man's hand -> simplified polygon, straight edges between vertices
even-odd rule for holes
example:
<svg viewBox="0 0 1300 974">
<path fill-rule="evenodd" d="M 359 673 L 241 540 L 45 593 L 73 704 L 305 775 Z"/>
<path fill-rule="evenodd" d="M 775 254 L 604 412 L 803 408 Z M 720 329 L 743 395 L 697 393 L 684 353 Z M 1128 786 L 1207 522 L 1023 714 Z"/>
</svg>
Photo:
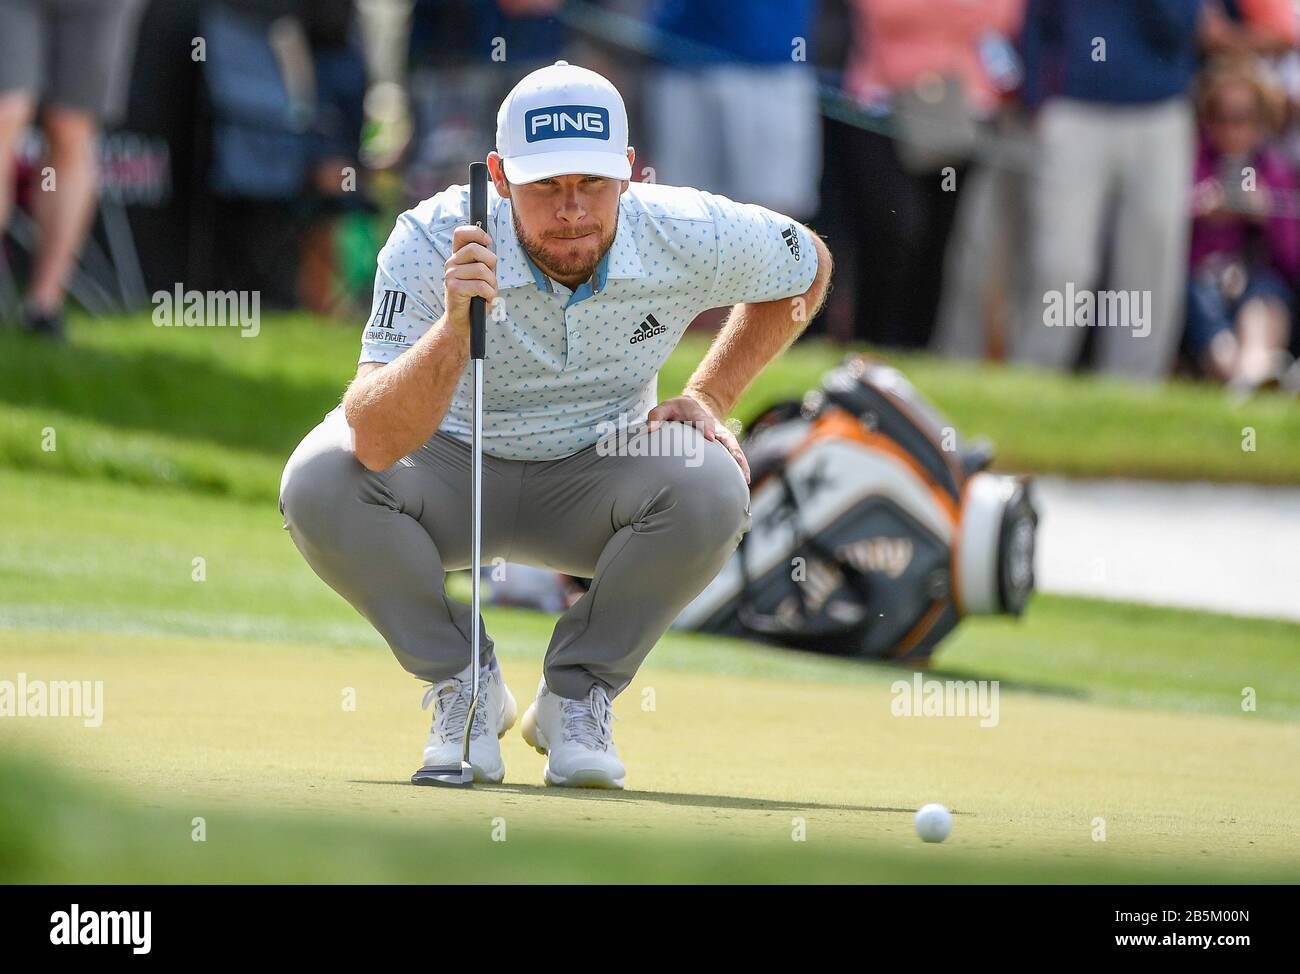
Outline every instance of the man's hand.
<svg viewBox="0 0 1300 974">
<path fill-rule="evenodd" d="M 734 435 L 715 411 L 705 404 L 706 396 L 682 395 L 659 404 L 647 414 L 647 430 L 654 431 L 663 422 L 680 422 L 692 425 L 703 432 L 706 439 L 718 441 L 729 451 L 739 466 L 747 484 L 750 482 L 750 470 L 746 459 Z"/>
<path fill-rule="evenodd" d="M 482 296 L 490 306 L 496 296 L 496 284 L 495 269 L 498 257 L 491 251 L 491 240 L 486 231 L 476 225 L 466 225 L 455 228 L 453 236 L 453 253 L 445 262 L 444 282 L 445 292 L 444 304 L 448 322 L 459 332 L 468 337 L 470 329 L 469 309 L 472 298 Z"/>
</svg>

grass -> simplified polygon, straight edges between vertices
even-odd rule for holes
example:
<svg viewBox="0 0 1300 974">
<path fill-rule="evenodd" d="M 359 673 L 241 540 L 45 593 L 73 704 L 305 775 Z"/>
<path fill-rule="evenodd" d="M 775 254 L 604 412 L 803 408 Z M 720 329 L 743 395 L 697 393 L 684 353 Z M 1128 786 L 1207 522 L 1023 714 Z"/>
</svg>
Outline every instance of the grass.
<svg viewBox="0 0 1300 974">
<path fill-rule="evenodd" d="M 1090 478 L 1111 477 L 1300 484 L 1300 408 L 1294 399 L 1270 393 L 1236 404 L 1217 386 L 1179 381 L 1146 387 L 1091 375 L 1067 375 L 1036 369 L 948 361 L 921 354 L 888 353 L 884 356 L 948 417 L 963 436 L 989 438 L 998 450 L 995 467 L 1008 471 L 1058 474 Z M 764 404 L 816 387 L 825 371 L 838 362 L 844 353 L 820 343 L 797 344 L 761 376 L 736 413 L 748 422 Z M 701 339 L 684 341 L 661 375 L 661 391 L 679 389 L 707 347 Z M 1243 450 L 1244 429 L 1254 430 L 1254 451 Z"/>
<path fill-rule="evenodd" d="M 505 740 L 509 784 L 461 796 L 406 787 L 427 717 L 416 709 L 417 690 L 372 631 L 310 573 L 278 527 L 272 505 L 3 470 L 0 505 L 13 516 L 0 544 L 0 678 L 102 680 L 105 722 L 95 730 L 74 719 L 0 720 L 0 753 L 24 757 L 0 764 L 0 878 L 16 881 L 677 881 L 1111 882 L 1293 880 L 1300 865 L 1286 776 L 1274 773 L 1299 759 L 1300 688 L 1293 677 L 1298 626 L 1058 598 L 1038 598 L 1022 621 L 970 619 L 944 650 L 933 677 L 999 679 L 1002 686 L 998 727 L 981 729 L 973 720 L 901 720 L 890 716 L 890 687 L 899 670 L 671 632 L 620 702 L 619 743 L 632 772 L 631 791 L 618 796 L 557 793 L 539 787 L 540 761 L 513 733 Z M 536 683 L 552 617 L 497 608 L 486 615 L 508 678 L 521 695 Z M 910 837 L 910 810 L 936 798 L 957 809 L 957 834 L 937 852 Z M 815 724 L 795 730 L 781 713 L 816 714 Z M 1244 684 L 1258 689 L 1257 712 L 1239 707 Z M 1103 846 L 1090 837 L 1098 816 L 1113 830 Z M 208 839 L 192 841 L 195 819 L 202 819 Z M 204 581 L 194 581 L 194 557 L 204 557 Z M 356 711 L 342 708 L 343 693 L 355 695 Z"/>
<path fill-rule="evenodd" d="M 311 574 L 279 527 L 275 505 L 0 469 L 0 506 L 9 517 L 0 542 L 0 679 L 103 681 L 104 724 L 94 729 L 75 718 L 0 718 L 0 880 L 30 882 L 412 882 L 466 880 L 669 882 L 1294 882 L 1300 879 L 1300 848 L 1289 769 L 1300 761 L 1300 687 L 1293 664 L 1300 626 L 1061 598 L 1036 598 L 1023 620 L 969 619 L 943 650 L 930 677 L 1000 679 L 998 725 L 980 728 L 977 718 L 905 719 L 890 714 L 897 669 L 669 632 L 619 703 L 617 733 L 632 789 L 622 794 L 566 793 L 540 787 L 541 760 L 513 732 L 504 739 L 508 783 L 463 794 L 406 786 L 427 727 L 418 689 L 371 630 Z M 537 681 L 553 618 L 539 613 L 494 609 L 485 613 L 508 680 L 523 700 Z M 911 812 L 934 799 L 955 809 L 955 834 L 940 847 L 924 846 L 911 834 Z M 1256 689 L 1258 710 L 1241 709 L 1242 687 Z M 194 581 L 195 557 L 204 557 L 204 581 Z"/>
<path fill-rule="evenodd" d="M 77 322 L 72 347 L 58 348 L 31 342 L 12 332 L 0 332 L 0 465 L 18 469 L 53 470 L 82 478 L 118 480 L 142 486 L 164 485 L 255 500 L 274 499 L 281 469 L 296 442 L 336 403 L 355 366 L 357 337 L 352 331 L 305 317 L 284 317 L 268 323 L 258 338 L 244 338 L 234 329 L 158 329 L 144 318 Z M 47 430 L 54 430 L 54 450 L 49 449 Z"/>
<path fill-rule="evenodd" d="M 409 787 L 428 717 L 417 709 L 418 689 L 383 653 L 288 644 L 80 632 L 0 631 L 0 671 L 29 678 L 103 681 L 103 725 L 89 728 L 78 718 L 0 720 L 0 742 L 6 783 L 0 802 L 0 866 L 6 879 L 29 881 L 791 881 L 1019 882 L 1290 881 L 1300 880 L 1300 836 L 1294 828 L 1293 783 L 1278 771 L 1300 761 L 1298 726 L 1239 713 L 1230 717 L 1140 711 L 1011 690 L 1001 694 L 998 726 L 981 728 L 975 719 L 905 719 L 891 716 L 889 683 L 786 680 L 666 669 L 652 660 L 620 700 L 616 733 L 630 774 L 627 793 L 571 793 L 540 786 L 541 760 L 513 731 L 502 741 L 508 781 L 466 793 Z M 520 694 L 536 683 L 541 656 L 505 616 L 493 621 L 507 679 Z M 911 833 L 912 811 L 932 799 L 954 808 L 955 834 L 941 847 L 922 846 Z M 778 719 L 784 713 L 813 714 L 809 723 Z"/>
<path fill-rule="evenodd" d="M 510 882 L 525 877 L 534 882 L 577 882 L 599 877 L 629 882 L 920 881 L 942 875 L 977 882 L 981 865 L 930 858 L 903 852 L 872 856 L 859 849 L 778 846 L 759 857 L 733 841 L 685 840 L 646 831 L 635 846 L 593 828 L 581 835 L 508 829 L 505 843 L 493 842 L 491 827 L 450 826 L 441 821 L 358 824 L 325 819 L 223 812 L 205 817 L 211 837 L 195 843 L 188 808 L 129 808 L 122 795 L 104 797 L 26 764 L 0 760 L 0 774 L 16 786 L 4 795 L 22 794 L 22 803 L 0 796 L 0 875 L 13 882 L 284 882 L 420 883 L 437 881 Z M 1057 874 L 1074 881 L 1100 877 L 1099 869 L 1060 869 Z"/>
<path fill-rule="evenodd" d="M 968 619 L 941 651 L 929 677 L 1000 680 L 998 725 L 982 728 L 976 718 L 908 719 L 891 714 L 896 669 L 669 632 L 618 704 L 617 734 L 632 789 L 622 794 L 566 793 L 540 787 L 541 760 L 513 732 L 503 741 L 508 784 L 461 794 L 407 786 L 429 719 L 416 706 L 420 691 L 369 627 L 308 570 L 281 529 L 275 499 L 282 463 L 300 436 L 336 402 L 355 360 L 357 330 L 294 316 L 268 318 L 255 340 L 226 329 L 155 329 L 144 319 L 74 322 L 72 346 L 52 349 L 0 331 L 0 679 L 102 680 L 105 722 L 93 729 L 77 718 L 0 718 L 0 882 L 420 882 L 449 880 L 751 882 L 1295 882 L 1300 879 L 1300 841 L 1290 769 L 1300 764 L 1300 625 L 1040 595 L 1022 619 Z M 1300 416 L 1292 403 L 1271 395 L 1234 407 L 1216 390 L 1176 384 L 1157 392 L 1090 379 L 900 357 L 899 364 L 965 433 L 993 438 L 1008 469 L 1300 483 Z M 485 613 L 508 679 L 523 701 L 536 683 L 554 619 L 539 613 L 492 609 Z M 841 352 L 812 343 L 795 347 L 767 372 L 737 411 L 747 419 L 764 403 L 812 388 Z M 922 846 L 912 833 L 912 810 L 930 800 L 955 809 L 955 834 L 941 846 Z M 663 373 L 661 395 L 675 393 L 705 349 L 688 339 Z M 1255 427 L 1258 451 L 1239 449 L 1245 425 Z"/>
<path fill-rule="evenodd" d="M 245 338 L 235 329 L 157 328 L 144 317 L 73 322 L 73 345 L 56 349 L 0 330 L 0 467 L 57 472 L 86 479 L 109 479 L 145 486 L 162 485 L 259 501 L 274 500 L 283 463 L 300 437 L 337 403 L 356 362 L 358 330 L 303 316 L 268 316 L 256 338 Z M 974 366 L 914 355 L 892 357 L 965 435 L 989 437 L 996 445 L 1002 469 L 1077 475 L 1300 483 L 1300 412 L 1292 399 L 1266 394 L 1236 406 L 1217 388 L 1180 383 L 1149 389 L 1087 376 L 1066 376 L 992 365 Z M 844 350 L 809 341 L 791 349 L 765 372 L 736 410 L 746 421 L 773 400 L 799 396 L 840 360 Z M 676 394 L 704 353 L 706 341 L 691 336 L 679 346 L 660 377 L 661 396 Z M 1243 429 L 1253 429 L 1256 449 L 1243 451 Z"/>
<path fill-rule="evenodd" d="M 126 485 L 0 470 L 0 507 L 11 515 L 0 543 L 0 626 L 243 639 L 388 652 L 376 633 L 311 572 L 284 531 L 274 503 L 256 505 L 172 490 L 141 492 Z M 1124 705 L 1223 714 L 1239 714 L 1243 687 L 1258 688 L 1260 717 L 1300 719 L 1300 681 L 1294 678 L 1300 624 L 1039 595 L 1022 619 L 973 618 L 966 621 L 936 659 L 936 669 L 960 677 L 975 675 L 1050 694 Z M 690 634 L 671 633 L 654 652 L 657 665 L 674 670 L 814 682 L 871 682 L 891 678 L 894 670 Z M 536 659 L 548 643 L 554 619 L 539 613 L 488 610 L 489 628 L 504 627 L 517 634 L 528 659 Z"/>
</svg>

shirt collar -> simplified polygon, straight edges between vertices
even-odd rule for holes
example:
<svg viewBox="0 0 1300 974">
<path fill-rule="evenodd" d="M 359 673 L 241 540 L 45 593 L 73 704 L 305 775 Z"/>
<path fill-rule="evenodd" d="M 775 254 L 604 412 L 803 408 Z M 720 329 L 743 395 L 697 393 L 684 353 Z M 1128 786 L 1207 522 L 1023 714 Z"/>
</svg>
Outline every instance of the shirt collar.
<svg viewBox="0 0 1300 974">
<path fill-rule="evenodd" d="M 495 214 L 493 239 L 498 243 L 497 285 L 500 290 L 533 284 L 540 291 L 549 293 L 554 290 L 552 282 L 533 262 L 523 249 L 516 235 L 509 200 L 502 200 Z M 620 200 L 617 229 L 613 244 L 597 266 L 594 275 L 594 290 L 597 295 L 603 291 L 609 279 L 631 279 L 645 276 L 645 270 L 636 246 L 635 235 L 627 209 Z"/>
<path fill-rule="evenodd" d="M 607 269 L 606 278 L 623 279 L 633 279 L 642 277 L 646 274 L 636 242 L 636 230 L 629 215 L 629 208 L 624 204 L 627 194 L 620 198 L 618 225 L 614 241 L 606 255 Z M 606 279 L 598 279 L 597 291 L 603 289 Z"/>
</svg>

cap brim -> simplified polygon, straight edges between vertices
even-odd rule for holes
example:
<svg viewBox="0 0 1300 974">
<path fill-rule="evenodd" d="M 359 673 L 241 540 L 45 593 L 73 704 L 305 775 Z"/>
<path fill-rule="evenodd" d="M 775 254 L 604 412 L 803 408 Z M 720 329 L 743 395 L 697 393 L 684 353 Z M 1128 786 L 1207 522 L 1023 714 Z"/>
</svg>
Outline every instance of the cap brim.
<svg viewBox="0 0 1300 974">
<path fill-rule="evenodd" d="M 503 164 L 506 177 L 511 183 L 520 184 L 567 174 L 592 175 L 628 181 L 631 177 L 631 165 L 626 156 L 618 156 L 608 152 L 568 150 L 541 153 L 504 159 Z"/>
</svg>

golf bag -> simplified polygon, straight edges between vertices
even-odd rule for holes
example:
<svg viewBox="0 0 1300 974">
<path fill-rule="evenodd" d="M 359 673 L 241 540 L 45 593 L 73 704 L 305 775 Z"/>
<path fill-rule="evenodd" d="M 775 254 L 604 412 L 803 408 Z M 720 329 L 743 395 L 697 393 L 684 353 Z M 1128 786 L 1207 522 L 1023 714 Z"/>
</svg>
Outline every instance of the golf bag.
<svg viewBox="0 0 1300 974">
<path fill-rule="evenodd" d="M 716 578 L 679 616 L 676 627 L 742 637 L 835 654 L 923 663 L 964 614 L 1019 614 L 1033 589 L 1033 556 L 1037 518 L 1024 479 L 985 472 L 993 453 L 986 444 L 968 445 L 898 371 L 870 357 L 858 357 L 827 374 L 820 390 L 770 407 L 755 421 L 743 445 L 751 467 L 751 529 Z"/>
</svg>

